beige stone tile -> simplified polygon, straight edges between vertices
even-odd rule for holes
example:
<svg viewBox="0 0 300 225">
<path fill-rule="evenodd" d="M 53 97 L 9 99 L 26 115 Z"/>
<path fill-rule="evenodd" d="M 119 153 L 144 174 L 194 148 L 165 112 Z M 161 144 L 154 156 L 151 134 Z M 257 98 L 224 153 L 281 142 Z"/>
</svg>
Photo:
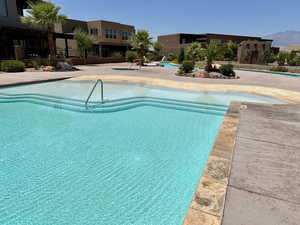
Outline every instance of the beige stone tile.
<svg viewBox="0 0 300 225">
<path fill-rule="evenodd" d="M 228 149 L 230 150 L 234 148 L 237 133 L 238 125 L 238 121 L 239 121 L 237 117 L 230 116 L 226 116 L 223 123 L 221 127 L 221 129 L 217 137 L 214 147 L 221 149 Z"/>
<path fill-rule="evenodd" d="M 216 181 L 224 184 L 228 184 L 228 179 L 230 167 L 230 162 L 232 161 L 225 159 L 219 157 L 211 156 L 210 157 L 207 163 L 203 176 L 207 177 L 205 178 L 210 178 L 216 180 Z"/>
<path fill-rule="evenodd" d="M 207 214 L 198 210 L 190 209 L 187 214 L 184 222 L 183 225 L 220 225 L 221 223 L 221 221 L 219 217 Z"/>
<path fill-rule="evenodd" d="M 231 160 L 232 158 L 233 148 L 229 149 L 231 148 L 223 148 L 215 146 L 214 147 L 211 153 L 211 156 L 219 157 L 224 159 Z"/>
<path fill-rule="evenodd" d="M 194 209 L 200 210 L 207 213 L 217 216 L 222 216 L 224 207 L 225 197 L 227 186 L 227 185 L 205 177 L 202 177 L 202 178 L 197 190 L 190 207 Z"/>
</svg>

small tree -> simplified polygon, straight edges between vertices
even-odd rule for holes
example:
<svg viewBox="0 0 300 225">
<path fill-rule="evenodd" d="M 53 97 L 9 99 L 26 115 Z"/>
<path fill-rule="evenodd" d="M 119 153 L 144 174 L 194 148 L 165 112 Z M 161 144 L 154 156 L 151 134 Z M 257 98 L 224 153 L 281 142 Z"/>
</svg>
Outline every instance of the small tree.
<svg viewBox="0 0 300 225">
<path fill-rule="evenodd" d="M 67 16 L 63 14 L 59 14 L 59 12 L 61 8 L 54 5 L 53 3 L 49 2 L 38 1 L 35 3 L 29 1 L 28 3 L 29 5 L 28 16 L 22 18 L 22 22 L 27 23 L 29 23 L 47 28 L 48 44 L 49 46 L 50 56 L 54 58 L 55 56 L 55 45 L 53 33 L 54 33 L 54 24 L 63 22 L 67 17 Z"/>
<path fill-rule="evenodd" d="M 154 52 L 156 59 L 159 59 L 160 58 L 160 54 L 164 47 L 162 43 L 158 42 L 155 42 L 153 46 Z"/>
<path fill-rule="evenodd" d="M 276 57 L 278 57 L 269 49 L 265 51 L 264 55 L 264 59 L 265 63 L 274 63 L 276 61 Z"/>
<path fill-rule="evenodd" d="M 144 64 L 144 60 L 146 52 L 150 50 L 149 49 L 153 44 L 152 40 L 153 38 L 151 37 L 149 32 L 145 30 L 138 30 L 136 34 L 132 37 L 131 44 L 133 48 L 134 49 L 138 52 L 140 63 L 139 61 L 140 69 Z"/>
<path fill-rule="evenodd" d="M 209 45 L 206 53 L 207 58 L 206 67 L 205 65 L 205 70 L 209 72 L 212 70 L 212 65 L 214 60 L 215 60 L 219 53 L 219 49 L 217 44 L 216 41 L 212 40 Z"/>
<path fill-rule="evenodd" d="M 95 40 L 95 38 L 93 35 L 89 35 L 88 33 L 83 30 L 79 28 L 76 28 L 74 32 L 74 38 L 77 42 L 78 53 L 80 57 L 86 60 L 87 56 L 87 51 L 92 47 Z"/>
<path fill-rule="evenodd" d="M 279 66 L 284 66 L 286 62 L 288 54 L 287 52 L 282 51 L 280 52 L 279 53 L 277 57 L 277 62 Z"/>
<path fill-rule="evenodd" d="M 182 64 L 183 62 L 186 58 L 185 53 L 185 49 L 183 48 L 181 48 L 177 59 L 179 64 Z"/>
</svg>

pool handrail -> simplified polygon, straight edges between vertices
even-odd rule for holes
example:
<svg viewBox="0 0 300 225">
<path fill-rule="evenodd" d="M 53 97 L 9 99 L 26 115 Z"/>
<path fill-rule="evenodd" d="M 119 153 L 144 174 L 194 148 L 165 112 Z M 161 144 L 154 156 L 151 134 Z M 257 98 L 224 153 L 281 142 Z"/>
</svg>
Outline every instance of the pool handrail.
<svg viewBox="0 0 300 225">
<path fill-rule="evenodd" d="M 100 82 L 101 84 L 101 103 L 105 102 L 104 101 L 103 93 L 104 91 L 104 87 L 103 89 L 104 84 L 102 80 L 100 79 L 98 79 L 94 85 L 91 91 L 90 92 L 88 97 L 85 102 L 85 107 L 88 111 L 88 103 L 96 87 Z"/>
</svg>

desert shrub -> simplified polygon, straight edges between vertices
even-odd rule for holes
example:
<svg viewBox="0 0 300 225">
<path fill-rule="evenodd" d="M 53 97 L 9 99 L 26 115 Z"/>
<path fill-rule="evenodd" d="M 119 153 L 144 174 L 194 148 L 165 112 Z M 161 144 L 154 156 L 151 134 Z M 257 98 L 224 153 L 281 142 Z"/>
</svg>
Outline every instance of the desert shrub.
<svg viewBox="0 0 300 225">
<path fill-rule="evenodd" d="M 181 74 L 187 74 L 193 72 L 194 68 L 195 65 L 193 61 L 188 60 L 184 60 L 186 61 L 183 61 L 182 66 L 180 68 L 178 73 Z"/>
<path fill-rule="evenodd" d="M 267 50 L 264 55 L 264 59 L 265 63 L 274 63 L 276 61 L 276 57 L 277 57 L 271 50 Z"/>
<path fill-rule="evenodd" d="M 1 70 L 5 72 L 23 72 L 25 67 L 25 64 L 21 61 L 13 60 L 11 61 L 3 61 L 1 64 Z"/>
<path fill-rule="evenodd" d="M 231 64 L 225 64 L 227 65 L 222 65 L 219 69 L 220 73 L 224 75 L 225 76 L 231 77 L 235 76 L 235 73 L 233 69 L 233 65 Z"/>
<path fill-rule="evenodd" d="M 300 60 L 297 56 L 297 51 L 292 51 L 288 53 L 287 54 L 287 62 L 289 66 L 300 66 Z"/>
<path fill-rule="evenodd" d="M 133 63 L 138 57 L 137 52 L 133 51 L 127 51 L 126 54 L 126 58 L 128 62 Z"/>
<path fill-rule="evenodd" d="M 279 72 L 288 72 L 288 68 L 287 68 L 283 66 L 277 66 L 270 68 L 270 71 Z"/>
<path fill-rule="evenodd" d="M 277 57 L 277 62 L 279 66 L 284 66 L 288 56 L 288 53 L 284 52 L 280 52 Z"/>
<path fill-rule="evenodd" d="M 146 55 L 146 59 L 150 62 L 154 61 L 156 58 L 156 56 L 154 52 L 147 52 Z"/>
<path fill-rule="evenodd" d="M 174 64 L 179 64 L 178 60 L 176 59 L 175 59 L 170 62 Z"/>
<path fill-rule="evenodd" d="M 167 57 L 168 62 L 169 61 L 172 61 L 176 59 L 177 58 L 176 54 L 172 53 L 170 53 Z"/>
</svg>

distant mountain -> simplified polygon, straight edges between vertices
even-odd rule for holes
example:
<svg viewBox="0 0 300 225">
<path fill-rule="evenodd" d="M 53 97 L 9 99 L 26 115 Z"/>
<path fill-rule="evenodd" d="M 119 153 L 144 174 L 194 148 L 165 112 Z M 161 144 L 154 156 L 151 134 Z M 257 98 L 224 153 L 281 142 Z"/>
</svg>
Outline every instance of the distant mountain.
<svg viewBox="0 0 300 225">
<path fill-rule="evenodd" d="M 283 32 L 280 32 L 268 35 L 263 38 L 274 40 L 273 45 L 278 47 L 287 48 L 288 46 L 295 45 L 300 45 L 300 31 L 287 31 Z"/>
</svg>

